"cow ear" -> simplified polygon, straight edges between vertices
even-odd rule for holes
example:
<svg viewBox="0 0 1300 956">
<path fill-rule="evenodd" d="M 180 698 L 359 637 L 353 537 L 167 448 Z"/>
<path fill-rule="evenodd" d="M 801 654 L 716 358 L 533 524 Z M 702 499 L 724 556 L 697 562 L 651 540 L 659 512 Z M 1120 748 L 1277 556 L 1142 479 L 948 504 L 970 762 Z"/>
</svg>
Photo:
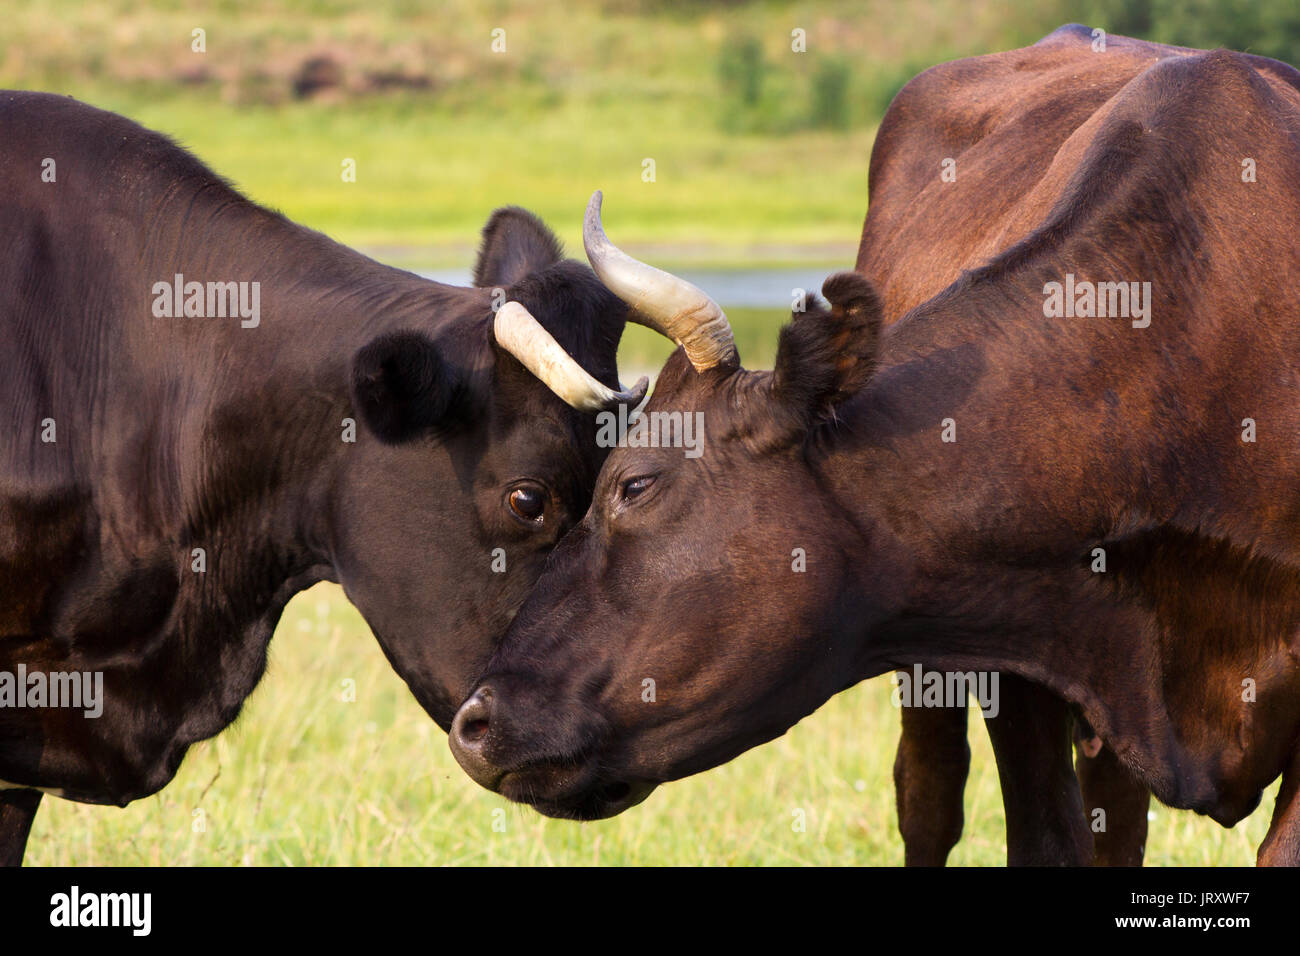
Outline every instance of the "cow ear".
<svg viewBox="0 0 1300 956">
<path fill-rule="evenodd" d="M 800 431 L 834 415 L 837 406 L 861 389 L 875 371 L 882 321 L 882 304 L 871 282 L 860 274 L 844 271 L 828 278 L 821 289 L 829 304 L 829 308 L 813 298 L 804 312 L 797 314 L 781 332 L 772 383 L 772 395 Z"/>
<path fill-rule="evenodd" d="M 444 424 L 460 390 L 456 371 L 444 361 L 433 341 L 423 334 L 415 331 L 399 331 L 378 337 L 360 349 L 353 361 L 351 391 L 354 407 L 370 430 L 382 441 L 389 444 L 404 442 L 429 429 Z"/>
<path fill-rule="evenodd" d="M 532 273 L 542 270 L 562 260 L 563 254 L 562 246 L 557 238 L 538 217 L 520 207 L 511 206 L 500 208 L 493 212 L 483 230 L 480 248 L 474 271 L 474 284 L 481 288 L 508 288 Z"/>
</svg>

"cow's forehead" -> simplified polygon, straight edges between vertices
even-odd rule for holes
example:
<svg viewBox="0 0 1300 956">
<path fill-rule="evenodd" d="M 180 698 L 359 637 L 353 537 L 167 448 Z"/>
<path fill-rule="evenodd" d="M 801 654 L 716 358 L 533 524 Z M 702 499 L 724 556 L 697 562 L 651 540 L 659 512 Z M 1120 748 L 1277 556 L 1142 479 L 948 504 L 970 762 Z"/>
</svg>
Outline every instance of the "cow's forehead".
<svg viewBox="0 0 1300 956">
<path fill-rule="evenodd" d="M 589 483 L 594 477 L 598 452 L 592 427 L 583 427 L 581 416 L 555 400 L 533 404 L 528 408 L 497 409 L 492 415 L 487 438 L 483 445 L 482 468 L 502 478 L 518 477 L 522 472 L 531 472 L 537 477 L 577 477 Z"/>
</svg>

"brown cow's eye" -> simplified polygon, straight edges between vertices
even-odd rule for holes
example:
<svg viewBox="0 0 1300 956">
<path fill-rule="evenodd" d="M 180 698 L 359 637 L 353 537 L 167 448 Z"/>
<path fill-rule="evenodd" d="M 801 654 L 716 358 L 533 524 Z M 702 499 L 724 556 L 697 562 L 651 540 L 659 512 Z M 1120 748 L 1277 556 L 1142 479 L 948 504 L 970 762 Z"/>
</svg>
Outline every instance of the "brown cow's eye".
<svg viewBox="0 0 1300 956">
<path fill-rule="evenodd" d="M 653 484 L 654 476 L 640 476 L 628 480 L 623 483 L 621 489 L 621 495 L 624 500 L 631 500 L 636 498 L 642 494 Z"/>
<path fill-rule="evenodd" d="M 545 512 L 546 497 L 539 489 L 528 487 L 521 487 L 513 490 L 509 493 L 508 499 L 509 507 L 514 514 L 523 520 L 536 523 L 541 523 Z"/>
</svg>

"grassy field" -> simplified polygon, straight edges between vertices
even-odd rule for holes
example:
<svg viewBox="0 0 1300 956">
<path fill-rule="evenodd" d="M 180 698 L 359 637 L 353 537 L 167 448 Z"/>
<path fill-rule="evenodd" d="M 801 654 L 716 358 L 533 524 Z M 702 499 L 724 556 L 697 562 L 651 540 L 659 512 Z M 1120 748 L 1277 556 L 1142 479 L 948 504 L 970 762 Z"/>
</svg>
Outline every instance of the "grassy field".
<svg viewBox="0 0 1300 956">
<path fill-rule="evenodd" d="M 875 126 L 894 91 L 920 68 L 951 57 L 1029 43 L 1064 21 L 1065 12 L 1024 1 L 1024 16 L 1006 18 L 991 0 L 875 1 L 824 0 L 809 4 L 576 0 L 568 3 L 377 0 L 363 5 L 323 0 L 138 4 L 111 0 L 89 7 L 73 0 L 52 0 L 7 12 L 0 38 L 0 85 L 67 93 L 172 135 L 251 195 L 306 224 L 400 264 L 431 266 L 462 263 L 492 207 L 517 202 L 543 215 L 575 249 L 582 211 L 593 189 L 606 190 L 609 225 L 618 241 L 663 263 L 851 262 L 866 205 L 866 167 Z M 343 182 L 342 161 L 356 160 L 356 183 Z M 204 29 L 204 52 L 193 51 L 193 30 Z M 805 32 L 805 51 L 792 50 L 796 29 Z M 493 51 L 493 30 L 503 30 L 504 49 Z M 654 162 L 654 181 L 645 182 L 645 161 Z"/>
<path fill-rule="evenodd" d="M 495 207 L 513 202 L 541 215 L 580 258 L 581 217 L 592 190 L 605 189 L 608 227 L 630 251 L 666 264 L 777 264 L 813 260 L 851 265 L 866 206 L 865 173 L 872 131 L 837 136 L 819 132 L 802 141 L 738 137 L 724 143 L 721 132 L 651 124 L 622 111 L 601 111 L 592 117 L 584 107 L 567 104 L 523 124 L 514 116 L 424 116 L 409 102 L 378 102 L 356 111 L 314 104 L 292 110 L 213 104 L 190 110 L 184 102 L 119 103 L 109 95 L 93 101 L 176 137 L 253 197 L 378 258 L 407 267 L 460 265 L 471 258 L 481 227 Z M 825 154 L 815 184 L 799 185 L 798 158 L 811 147 Z M 357 160 L 357 182 L 343 183 L 340 171 L 343 157 Z M 642 158 L 656 159 L 656 182 L 640 180 Z"/>
<path fill-rule="evenodd" d="M 866 205 L 866 171 L 874 130 L 890 98 L 910 76 L 940 61 L 1030 44 L 1063 23 L 1078 21 L 1151 38 L 1300 56 L 1300 17 L 1289 0 L 1195 0 L 1193 16 L 1172 0 L 818 0 L 810 2 L 667 0 L 440 0 L 432 5 L 412 0 L 264 0 L 256 4 L 227 0 L 100 0 L 48 0 L 7 10 L 0 38 L 0 86 L 62 92 L 119 112 L 175 137 L 251 196 L 314 228 L 403 266 L 462 265 L 491 209 L 508 201 L 528 206 L 552 223 L 574 250 L 585 200 L 595 188 L 605 189 L 611 234 L 633 252 L 667 265 L 851 263 Z M 343 160 L 356 161 L 356 182 L 343 182 Z"/>
<path fill-rule="evenodd" d="M 903 862 L 893 803 L 891 769 L 898 724 L 886 676 L 838 696 L 784 737 L 708 773 L 660 788 L 645 803 L 612 820 L 583 824 L 549 820 L 478 788 L 456 766 L 442 733 L 425 715 L 390 669 L 359 616 L 334 585 L 320 585 L 292 601 L 271 646 L 271 668 L 233 729 L 192 750 L 175 781 L 159 794 L 122 809 L 82 806 L 46 797 L 32 835 L 28 865 L 245 865 L 657 864 L 894 865 Z M 1155 807 L 1148 853 L 1150 865 L 1248 865 L 1266 829 L 1275 789 L 1254 815 L 1231 831 L 1187 812 Z M 985 732 L 972 720 L 973 765 L 966 796 L 966 835 L 951 857 L 953 865 L 998 865 L 1004 862 L 1004 824 L 995 768 Z M 343 681 L 355 680 L 356 702 L 343 702 Z M 797 808 L 806 812 L 805 832 L 793 828 Z"/>
</svg>

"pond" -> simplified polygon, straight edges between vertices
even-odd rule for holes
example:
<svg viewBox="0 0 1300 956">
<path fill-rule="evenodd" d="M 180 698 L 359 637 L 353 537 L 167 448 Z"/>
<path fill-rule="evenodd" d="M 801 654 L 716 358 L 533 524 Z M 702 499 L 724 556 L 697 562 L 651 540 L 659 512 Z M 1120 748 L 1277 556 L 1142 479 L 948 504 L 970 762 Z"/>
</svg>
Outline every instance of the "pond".
<svg viewBox="0 0 1300 956">
<path fill-rule="evenodd" d="M 770 368 L 774 357 L 779 329 L 789 320 L 796 288 L 818 293 L 826 276 L 851 265 L 828 265 L 823 267 L 732 269 L 677 269 L 674 273 L 706 291 L 724 308 L 732 325 L 742 362 L 748 368 Z M 644 374 L 654 378 L 672 351 L 672 344 L 655 333 L 639 326 L 628 325 L 619 348 L 619 372 L 626 383 Z M 418 274 L 435 281 L 462 286 L 472 284 L 470 270 L 425 270 Z"/>
<path fill-rule="evenodd" d="M 674 273 L 704 290 L 724 308 L 753 308 L 791 310 L 794 289 L 818 292 L 824 279 L 834 271 L 851 268 L 851 263 L 821 267 L 810 267 L 767 269 L 678 269 Z M 418 273 L 432 280 L 455 285 L 468 285 L 472 283 L 470 270 L 438 270 Z"/>
</svg>

